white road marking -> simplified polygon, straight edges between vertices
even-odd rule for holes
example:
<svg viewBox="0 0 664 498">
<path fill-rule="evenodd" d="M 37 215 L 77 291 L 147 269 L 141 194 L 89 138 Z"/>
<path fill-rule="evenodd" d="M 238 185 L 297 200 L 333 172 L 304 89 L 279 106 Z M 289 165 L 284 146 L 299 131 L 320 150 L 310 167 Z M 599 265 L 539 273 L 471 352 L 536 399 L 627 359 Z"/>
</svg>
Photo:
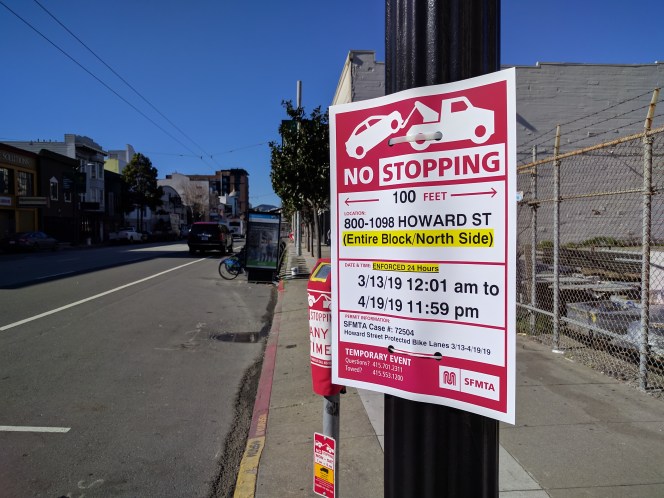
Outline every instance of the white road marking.
<svg viewBox="0 0 664 498">
<path fill-rule="evenodd" d="M 208 258 L 203 258 L 178 266 L 144 278 L 92 296 L 46 312 L 12 323 L 0 327 L 0 332 L 34 321 L 39 319 L 65 310 L 88 302 L 113 293 L 144 282 L 190 265 L 207 259 Z"/>
<path fill-rule="evenodd" d="M 0 426 L 0 432 L 30 432 L 53 433 L 66 433 L 70 431 L 70 428 L 60 427 L 44 427 L 22 426 Z"/>
<path fill-rule="evenodd" d="M 147 247 L 142 247 L 128 250 L 128 252 L 134 252 L 138 253 L 143 252 L 172 252 L 175 250 L 179 250 L 183 248 L 186 250 L 188 249 L 186 244 L 178 244 L 174 245 L 155 246 Z M 183 247 L 177 247 L 181 245 Z"/>
</svg>

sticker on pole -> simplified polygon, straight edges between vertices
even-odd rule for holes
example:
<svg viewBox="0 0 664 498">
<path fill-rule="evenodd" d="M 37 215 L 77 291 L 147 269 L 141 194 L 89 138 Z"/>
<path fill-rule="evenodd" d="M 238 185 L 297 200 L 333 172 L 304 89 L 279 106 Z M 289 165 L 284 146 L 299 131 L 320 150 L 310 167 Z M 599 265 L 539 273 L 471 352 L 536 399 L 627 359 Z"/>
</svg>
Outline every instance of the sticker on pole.
<svg viewBox="0 0 664 498">
<path fill-rule="evenodd" d="M 416 401 L 443 404 L 514 424 L 514 397 L 516 245 L 516 143 L 515 71 L 511 69 L 463 81 L 408 90 L 376 99 L 330 107 L 332 251 L 332 342 L 333 382 L 387 393 Z"/>
<path fill-rule="evenodd" d="M 330 498 L 335 497 L 335 451 L 336 443 L 334 439 L 323 434 L 315 433 L 314 436 L 314 483 L 313 490 L 316 494 Z"/>
</svg>

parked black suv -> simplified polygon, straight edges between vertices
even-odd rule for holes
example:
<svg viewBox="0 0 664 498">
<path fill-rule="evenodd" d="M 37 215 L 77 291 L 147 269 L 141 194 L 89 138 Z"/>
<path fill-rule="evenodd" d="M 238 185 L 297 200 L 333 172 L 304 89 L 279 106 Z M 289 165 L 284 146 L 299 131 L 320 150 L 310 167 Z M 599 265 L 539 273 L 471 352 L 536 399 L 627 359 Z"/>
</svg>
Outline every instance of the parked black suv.
<svg viewBox="0 0 664 498">
<path fill-rule="evenodd" d="M 229 231 L 228 226 L 214 222 L 197 222 L 191 225 L 188 237 L 189 252 L 193 255 L 196 251 L 219 250 L 223 254 L 233 251 L 233 238 Z"/>
</svg>

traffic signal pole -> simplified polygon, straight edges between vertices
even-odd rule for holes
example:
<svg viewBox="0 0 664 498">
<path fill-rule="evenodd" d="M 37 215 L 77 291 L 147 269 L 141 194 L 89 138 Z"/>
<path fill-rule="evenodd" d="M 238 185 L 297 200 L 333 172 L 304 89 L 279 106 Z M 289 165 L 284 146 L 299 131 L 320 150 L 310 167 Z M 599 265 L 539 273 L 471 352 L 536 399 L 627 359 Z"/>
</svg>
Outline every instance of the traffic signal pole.
<svg viewBox="0 0 664 498">
<path fill-rule="evenodd" d="M 399 498 L 408 496 L 427 497 L 498 497 L 498 421 L 486 417 L 444 406 L 411 401 L 385 394 L 385 498 Z M 500 0 L 386 0 L 386 59 L 385 74 L 387 95 L 414 87 L 448 83 L 500 70 Z"/>
</svg>

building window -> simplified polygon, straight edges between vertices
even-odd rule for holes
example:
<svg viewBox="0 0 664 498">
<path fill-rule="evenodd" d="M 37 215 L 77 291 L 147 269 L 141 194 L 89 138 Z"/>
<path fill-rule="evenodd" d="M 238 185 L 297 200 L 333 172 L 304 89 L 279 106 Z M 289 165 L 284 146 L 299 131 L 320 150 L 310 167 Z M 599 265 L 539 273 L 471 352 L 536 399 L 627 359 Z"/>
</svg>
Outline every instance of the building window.
<svg viewBox="0 0 664 498">
<path fill-rule="evenodd" d="M 27 172 L 21 171 L 17 172 L 18 187 L 17 196 L 32 196 L 34 191 L 33 188 L 33 174 Z"/>
<path fill-rule="evenodd" d="M 0 168 L 0 194 L 12 194 L 14 190 L 13 186 L 13 182 L 12 175 L 13 171 L 5 168 Z"/>
<path fill-rule="evenodd" d="M 57 201 L 59 197 L 58 180 L 54 177 L 53 176 L 50 180 L 50 189 L 49 187 L 50 195 L 50 200 L 52 200 Z"/>
</svg>

